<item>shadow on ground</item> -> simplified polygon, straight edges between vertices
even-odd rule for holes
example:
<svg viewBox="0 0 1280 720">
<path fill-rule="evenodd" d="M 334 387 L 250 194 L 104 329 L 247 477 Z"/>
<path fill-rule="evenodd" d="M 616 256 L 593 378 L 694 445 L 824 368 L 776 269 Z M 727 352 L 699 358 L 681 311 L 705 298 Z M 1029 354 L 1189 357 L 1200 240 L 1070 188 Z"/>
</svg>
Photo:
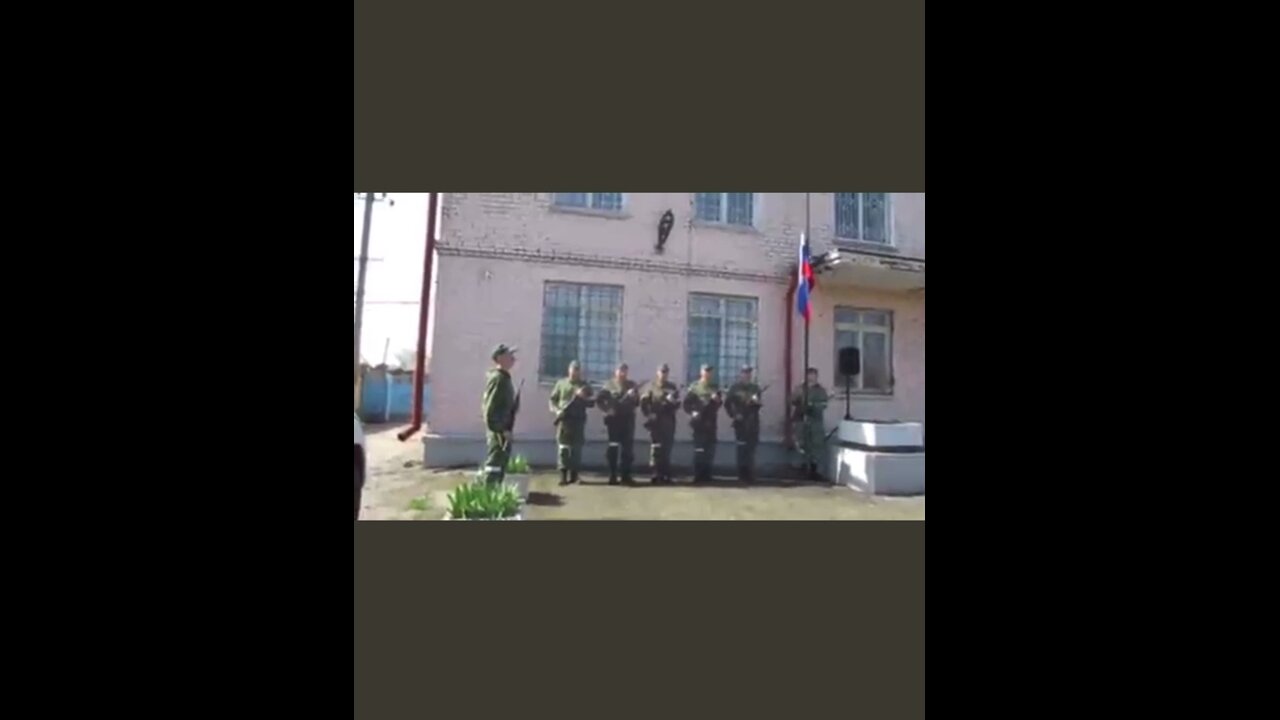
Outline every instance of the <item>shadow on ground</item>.
<svg viewBox="0 0 1280 720">
<path fill-rule="evenodd" d="M 564 505 L 564 500 L 562 496 L 553 493 L 535 492 L 530 492 L 527 497 L 526 504 L 531 506 L 552 507 L 558 507 Z"/>
</svg>

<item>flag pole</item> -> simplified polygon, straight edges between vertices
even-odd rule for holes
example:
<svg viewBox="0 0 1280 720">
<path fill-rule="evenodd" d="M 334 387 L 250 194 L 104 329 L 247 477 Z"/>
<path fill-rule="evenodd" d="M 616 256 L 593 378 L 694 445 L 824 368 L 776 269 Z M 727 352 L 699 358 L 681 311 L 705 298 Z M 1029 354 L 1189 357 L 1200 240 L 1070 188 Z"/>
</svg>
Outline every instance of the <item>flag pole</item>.
<svg viewBox="0 0 1280 720">
<path fill-rule="evenodd" d="M 804 406 L 805 458 L 807 466 L 805 470 L 807 476 L 814 464 L 812 453 L 813 451 L 811 440 L 811 422 L 809 408 L 809 402 L 810 389 L 807 385 L 807 376 L 810 365 L 810 319 L 812 308 L 813 300 L 810 296 L 808 300 L 809 310 L 805 317 L 804 330 L 804 374 L 805 380 L 802 386 L 804 393 Z M 810 238 L 810 193 L 805 193 L 805 233 L 802 241 L 807 252 L 809 248 Z"/>
</svg>

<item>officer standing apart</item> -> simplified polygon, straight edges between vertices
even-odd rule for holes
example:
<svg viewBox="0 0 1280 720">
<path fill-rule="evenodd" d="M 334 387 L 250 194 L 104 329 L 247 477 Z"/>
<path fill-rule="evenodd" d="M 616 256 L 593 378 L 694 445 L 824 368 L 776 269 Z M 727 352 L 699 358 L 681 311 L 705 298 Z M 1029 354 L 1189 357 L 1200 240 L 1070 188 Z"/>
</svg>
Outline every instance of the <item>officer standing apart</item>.
<svg viewBox="0 0 1280 720">
<path fill-rule="evenodd" d="M 485 482 L 493 484 L 502 482 L 509 455 L 511 438 L 508 430 L 515 401 L 515 392 L 509 372 L 516 360 L 516 348 L 500 344 L 493 349 L 491 356 L 494 366 L 487 372 L 485 388 L 482 400 L 482 414 L 486 428 L 486 457 L 484 465 Z"/>
<path fill-rule="evenodd" d="M 549 404 L 550 410 L 556 417 L 558 452 L 558 467 L 561 475 L 560 486 L 578 482 L 582 451 L 585 440 L 585 428 L 588 408 L 594 406 L 593 391 L 589 385 L 581 376 L 580 363 L 576 359 L 569 364 L 568 377 L 558 380 L 550 395 Z"/>
<path fill-rule="evenodd" d="M 818 370 L 810 367 L 806 373 L 806 382 L 792 394 L 792 419 L 801 424 L 800 430 L 801 436 L 798 447 L 804 458 L 809 480 L 823 480 L 819 470 L 819 464 L 825 457 L 825 436 L 824 415 L 829 399 L 827 391 L 818 383 Z"/>
<path fill-rule="evenodd" d="M 705 363 L 701 368 L 700 379 L 688 388 L 684 401 L 684 410 L 691 416 L 690 425 L 693 431 L 694 447 L 694 483 L 712 482 L 717 436 L 717 417 L 723 402 L 723 394 L 713 380 L 714 367 Z"/>
<path fill-rule="evenodd" d="M 653 484 L 672 484 L 670 459 L 676 431 L 676 414 L 679 407 L 678 386 L 668 381 L 669 367 L 665 362 L 658 369 L 654 382 L 641 397 L 640 408 L 646 418 L 645 425 L 650 435 L 650 463 L 653 475 L 651 480 Z"/>
<path fill-rule="evenodd" d="M 636 409 L 639 402 L 638 384 L 628 379 L 628 367 L 624 362 L 616 368 L 614 377 L 603 387 L 597 397 L 597 405 L 604 413 L 604 420 L 608 435 L 608 445 L 606 457 L 610 471 L 609 485 L 616 485 L 619 481 L 619 454 L 621 461 L 621 483 L 633 486 L 632 468 L 636 423 Z"/>
<path fill-rule="evenodd" d="M 752 380 L 753 368 L 749 366 L 742 366 L 740 373 L 739 380 L 729 389 L 725 404 L 725 409 L 732 420 L 737 446 L 737 465 L 738 479 L 746 484 L 755 480 L 754 463 L 756 450 L 759 440 L 760 426 L 761 388 Z"/>
</svg>

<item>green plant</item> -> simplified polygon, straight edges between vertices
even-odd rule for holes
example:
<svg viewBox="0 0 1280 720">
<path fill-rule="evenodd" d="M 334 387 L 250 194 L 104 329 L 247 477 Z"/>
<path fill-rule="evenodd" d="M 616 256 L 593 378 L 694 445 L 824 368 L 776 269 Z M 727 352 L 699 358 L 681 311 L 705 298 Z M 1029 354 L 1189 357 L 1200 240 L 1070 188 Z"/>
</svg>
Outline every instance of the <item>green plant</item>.
<svg viewBox="0 0 1280 720">
<path fill-rule="evenodd" d="M 508 460 L 505 472 L 509 474 L 527 474 L 529 471 L 529 464 L 524 455 L 516 455 Z"/>
<path fill-rule="evenodd" d="M 450 516 L 455 519 L 498 519 L 516 516 L 520 507 L 520 499 L 514 488 L 506 485 L 491 485 L 481 482 L 475 482 L 458 486 L 447 495 Z"/>
</svg>

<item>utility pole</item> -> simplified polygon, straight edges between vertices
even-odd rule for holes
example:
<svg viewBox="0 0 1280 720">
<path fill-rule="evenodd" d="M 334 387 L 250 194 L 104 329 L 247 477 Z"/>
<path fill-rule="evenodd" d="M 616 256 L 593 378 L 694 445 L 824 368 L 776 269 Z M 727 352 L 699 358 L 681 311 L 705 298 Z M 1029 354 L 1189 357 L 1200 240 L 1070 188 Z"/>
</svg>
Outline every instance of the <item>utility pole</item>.
<svg viewBox="0 0 1280 720">
<path fill-rule="evenodd" d="M 810 359 L 809 355 L 810 347 L 810 322 L 806 316 L 804 330 L 804 363 L 805 383 L 802 387 L 804 392 L 804 416 L 805 452 L 806 474 L 808 474 L 810 467 L 814 466 L 813 450 L 811 440 L 811 424 L 809 408 L 809 396 L 811 388 L 807 387 L 807 377 Z M 810 193 L 805 193 L 806 209 L 806 218 L 804 241 L 807 248 L 811 239 L 810 220 Z M 811 296 L 809 302 L 812 307 L 813 300 Z"/>
<path fill-rule="evenodd" d="M 365 203 L 360 253 L 358 258 L 359 266 L 357 281 L 355 303 L 354 337 L 353 386 L 358 390 L 360 375 L 361 340 L 365 285 L 372 214 L 375 202 L 386 202 L 393 206 L 395 201 L 386 199 L 386 193 L 363 193 Z M 356 407 L 360 406 L 358 394 L 355 398 Z M 361 194 L 357 192 L 356 197 L 360 198 Z"/>
</svg>

